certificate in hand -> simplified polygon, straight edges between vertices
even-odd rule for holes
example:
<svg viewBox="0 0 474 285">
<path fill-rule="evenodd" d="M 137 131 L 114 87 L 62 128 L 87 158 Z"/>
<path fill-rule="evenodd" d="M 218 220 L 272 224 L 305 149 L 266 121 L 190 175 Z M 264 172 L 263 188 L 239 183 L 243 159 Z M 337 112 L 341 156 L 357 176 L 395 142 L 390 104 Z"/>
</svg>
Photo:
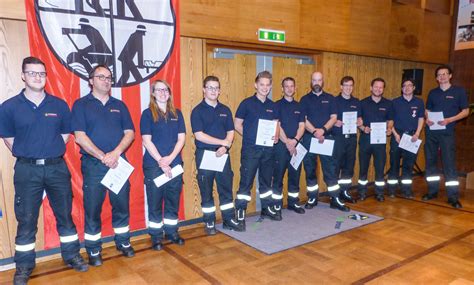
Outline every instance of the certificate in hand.
<svg viewBox="0 0 474 285">
<path fill-rule="evenodd" d="M 356 134 L 357 132 L 357 112 L 353 111 L 354 112 L 343 112 L 342 117 L 343 126 L 342 127 L 342 133 L 345 134 Z"/>
<path fill-rule="evenodd" d="M 307 152 L 307 151 L 304 146 L 300 143 L 299 142 L 296 146 L 296 154 L 291 157 L 290 164 L 295 170 L 297 170 L 301 163 Z"/>
<path fill-rule="evenodd" d="M 370 126 L 371 131 L 370 132 L 370 144 L 386 144 L 386 139 L 387 123 L 385 122 L 380 122 L 376 123 L 371 123 Z"/>
<path fill-rule="evenodd" d="M 174 167 L 171 170 L 172 177 L 170 178 L 164 174 L 163 174 L 159 176 L 153 180 L 156 186 L 159 187 L 163 185 L 184 172 L 184 171 L 181 165 L 179 164 Z"/>
<path fill-rule="evenodd" d="M 216 152 L 205 150 L 203 156 L 199 169 L 209 170 L 213 171 L 222 172 L 223 170 L 229 155 L 228 154 L 224 154 L 220 157 L 216 157 Z"/>
<path fill-rule="evenodd" d="M 321 144 L 318 139 L 314 138 L 311 138 L 310 150 L 308 151 L 311 153 L 319 154 L 323 155 L 332 156 L 334 145 L 334 140 L 326 139 Z"/>
<path fill-rule="evenodd" d="M 446 126 L 439 125 L 438 122 L 444 120 L 444 117 L 443 112 L 427 112 L 428 114 L 428 119 L 434 122 L 435 123 L 431 126 L 429 126 L 430 130 L 442 130 L 446 129 Z"/>
<path fill-rule="evenodd" d="M 419 148 L 421 145 L 422 142 L 419 138 L 417 141 L 413 142 L 411 141 L 412 137 L 412 136 L 405 134 L 404 133 L 402 137 L 400 140 L 399 147 L 406 150 L 411 152 L 415 154 L 418 152 Z"/>
<path fill-rule="evenodd" d="M 133 171 L 134 167 L 121 157 L 119 157 L 118 162 L 118 166 L 113 169 L 111 167 L 101 181 L 102 186 L 103 185 L 113 192 L 113 193 L 118 194 L 121 190 L 124 185 Z"/>
<path fill-rule="evenodd" d="M 273 147 L 274 143 L 274 138 L 276 134 L 277 122 L 277 121 L 259 119 L 256 141 L 256 145 L 271 147 Z"/>
</svg>

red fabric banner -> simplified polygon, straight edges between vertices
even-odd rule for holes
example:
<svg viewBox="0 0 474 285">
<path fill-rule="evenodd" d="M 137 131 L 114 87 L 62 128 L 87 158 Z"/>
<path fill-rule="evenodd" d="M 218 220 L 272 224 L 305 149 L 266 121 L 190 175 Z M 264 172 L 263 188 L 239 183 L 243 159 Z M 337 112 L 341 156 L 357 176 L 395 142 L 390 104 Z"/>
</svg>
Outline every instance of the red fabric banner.
<svg viewBox="0 0 474 285">
<path fill-rule="evenodd" d="M 136 131 L 135 140 L 125 155 L 135 168 L 130 180 L 131 185 L 130 198 L 130 230 L 136 230 L 146 228 L 144 184 L 142 165 L 143 148 L 139 127 L 139 122 L 142 111 L 148 107 L 150 93 L 149 86 L 153 80 L 163 79 L 169 82 L 173 91 L 175 104 L 179 109 L 181 100 L 180 67 L 179 0 L 163 1 L 138 0 L 132 1 L 118 0 L 102 1 L 25 0 L 30 51 L 31 55 L 39 58 L 45 62 L 48 75 L 46 91 L 65 100 L 71 108 L 75 101 L 89 92 L 87 84 L 88 72 L 98 64 L 107 64 L 113 72 L 114 80 L 112 95 L 122 100 L 129 108 Z M 72 216 L 82 241 L 84 233 L 84 218 L 79 146 L 71 140 L 68 144 L 65 157 L 72 176 L 72 185 L 74 198 Z M 47 198 L 44 199 L 44 233 L 45 249 L 57 247 L 59 243 L 55 219 Z M 107 197 L 102 212 L 102 236 L 108 236 L 113 234 L 111 223 L 111 208 Z M 183 203 L 181 203 L 180 220 L 184 219 Z"/>
</svg>

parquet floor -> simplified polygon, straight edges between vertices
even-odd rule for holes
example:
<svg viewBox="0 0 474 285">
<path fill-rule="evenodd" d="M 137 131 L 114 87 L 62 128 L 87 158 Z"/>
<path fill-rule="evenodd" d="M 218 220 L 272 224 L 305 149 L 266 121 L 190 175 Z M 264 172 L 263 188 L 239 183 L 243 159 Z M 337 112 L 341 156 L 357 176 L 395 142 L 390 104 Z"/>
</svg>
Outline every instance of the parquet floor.
<svg viewBox="0 0 474 285">
<path fill-rule="evenodd" d="M 299 284 L 303 283 L 320 284 L 474 284 L 474 194 L 462 189 L 463 210 L 455 210 L 448 205 L 444 196 L 435 201 L 422 202 L 421 197 L 425 190 L 425 183 L 418 177 L 415 184 L 416 199 L 408 200 L 399 197 L 380 203 L 371 198 L 352 206 L 354 209 L 385 217 L 383 221 L 269 256 L 255 250 L 222 234 L 210 237 L 204 235 L 202 228 L 183 230 L 182 235 L 186 240 L 186 246 L 167 245 L 161 252 L 152 251 L 147 237 L 132 242 L 138 254 L 132 259 L 123 258 L 113 247 L 104 249 L 104 266 L 97 268 L 92 268 L 86 273 L 78 273 L 65 267 L 59 259 L 39 264 L 33 274 L 30 284 L 222 284 Z M 0 273 L 0 285 L 11 282 L 14 270 Z"/>
</svg>

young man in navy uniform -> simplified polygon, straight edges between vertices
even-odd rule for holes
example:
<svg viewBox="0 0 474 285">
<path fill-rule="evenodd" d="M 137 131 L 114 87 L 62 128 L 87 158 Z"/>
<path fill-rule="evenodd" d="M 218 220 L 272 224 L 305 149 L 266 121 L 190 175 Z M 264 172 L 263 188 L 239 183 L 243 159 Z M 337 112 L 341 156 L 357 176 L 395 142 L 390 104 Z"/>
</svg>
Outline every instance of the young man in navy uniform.
<svg viewBox="0 0 474 285">
<path fill-rule="evenodd" d="M 279 141 L 275 146 L 275 163 L 273 175 L 272 186 L 273 192 L 272 196 L 276 202 L 274 206 L 274 210 L 281 215 L 281 211 L 283 195 L 283 179 L 286 171 L 288 170 L 288 209 L 294 211 L 299 214 L 304 214 L 305 210 L 299 205 L 299 189 L 301 169 L 301 164 L 296 170 L 290 164 L 291 157 L 296 154 L 296 147 L 300 142 L 305 131 L 305 118 L 300 105 L 294 98 L 296 89 L 295 80 L 291 77 L 285 77 L 282 81 L 283 98 L 276 102 L 280 120 Z"/>
<path fill-rule="evenodd" d="M 102 265 L 101 217 L 102 207 L 108 189 L 100 183 L 109 169 L 117 167 L 119 157 L 125 158 L 125 152 L 134 139 L 134 128 L 129 111 L 123 102 L 110 96 L 111 85 L 113 80 L 111 72 L 106 65 L 98 65 L 91 72 L 89 82 L 91 89 L 91 93 L 77 100 L 74 104 L 72 110 L 72 129 L 75 133 L 76 141 L 81 146 L 84 201 L 85 223 L 85 245 L 89 258 L 89 265 L 98 266 Z M 118 194 L 109 191 L 109 199 L 112 206 L 112 223 L 115 235 L 116 248 L 126 257 L 134 257 L 134 251 L 130 244 L 129 221 L 129 203 L 130 185 L 128 180 Z"/>
<path fill-rule="evenodd" d="M 445 119 L 436 123 L 447 128 L 443 130 L 431 130 L 430 128 L 434 123 L 427 115 L 426 123 L 429 127 L 426 130 L 425 152 L 426 162 L 426 180 L 428 184 L 428 193 L 424 195 L 422 199 L 426 201 L 436 198 L 438 194 L 440 181 L 440 175 L 437 169 L 437 164 L 438 150 L 441 149 L 441 157 L 443 165 L 443 170 L 445 178 L 445 185 L 448 198 L 448 203 L 455 208 L 462 208 L 459 198 L 459 188 L 458 175 L 456 170 L 455 149 L 455 134 L 454 129 L 456 122 L 468 116 L 469 115 L 468 102 L 466 91 L 461 87 L 451 85 L 452 71 L 451 67 L 443 64 L 436 69 L 435 74 L 439 87 L 430 91 L 426 104 L 426 112 L 442 112 Z"/>
<path fill-rule="evenodd" d="M 306 177 L 308 200 L 305 206 L 306 209 L 311 209 L 317 205 L 318 201 L 318 185 L 316 173 L 317 171 L 317 157 L 319 156 L 322 168 L 324 179 L 327 185 L 328 192 L 331 198 L 330 207 L 336 209 L 343 211 L 351 210 L 339 199 L 340 187 L 338 184 L 336 172 L 336 161 L 333 156 L 320 155 L 309 152 L 312 137 L 323 143 L 325 138 L 331 138 L 330 130 L 337 120 L 337 108 L 334 96 L 323 91 L 324 83 L 323 73 L 319 72 L 314 72 L 311 77 L 311 91 L 302 98 L 300 103 L 306 116 L 306 120 L 305 124 L 306 132 L 303 138 L 303 144 L 308 151 L 303 161 L 304 166 L 306 173 Z"/>
<path fill-rule="evenodd" d="M 218 78 L 214 76 L 207 76 L 203 82 L 203 91 L 204 99 L 192 110 L 191 117 L 191 121 L 192 129 L 195 137 L 196 153 L 197 179 L 201 195 L 201 203 L 205 225 L 205 230 L 208 235 L 216 235 L 215 222 L 215 214 L 216 208 L 214 204 L 213 193 L 213 189 L 214 181 L 216 181 L 223 223 L 223 227 L 230 230 L 243 231 L 242 225 L 234 219 L 233 188 L 233 172 L 231 166 L 230 156 L 228 157 L 222 172 L 200 169 L 203 156 L 206 150 L 214 152 L 217 157 L 220 157 L 228 152 L 232 144 L 234 136 L 234 125 L 231 110 L 226 106 L 217 101 L 220 94 L 220 83 Z"/>
<path fill-rule="evenodd" d="M 393 124 L 390 148 L 390 171 L 388 177 L 389 197 L 395 197 L 396 191 L 400 178 L 400 160 L 402 159 L 401 191 L 404 198 L 413 198 L 412 183 L 413 169 L 418 155 L 404 149 L 399 148 L 399 144 L 401 139 L 404 134 L 412 136 L 411 142 L 417 142 L 424 124 L 424 104 L 422 100 L 414 96 L 415 84 L 414 79 L 402 79 L 402 95 L 392 100 L 393 112 Z"/>
<path fill-rule="evenodd" d="M 266 146 L 257 145 L 256 143 L 259 120 L 279 121 L 275 103 L 267 97 L 270 93 L 272 86 L 272 76 L 270 72 L 266 71 L 262 71 L 257 76 L 255 80 L 255 85 L 256 93 L 252 96 L 245 99 L 241 102 L 236 112 L 234 122 L 236 131 L 242 135 L 241 165 L 240 170 L 240 181 L 235 204 L 238 220 L 242 225 L 245 230 L 245 216 L 248 202 L 252 201 L 250 192 L 258 169 L 259 175 L 258 180 L 260 197 L 262 204 L 261 216 L 269 218 L 273 220 L 281 220 L 281 217 L 274 211 L 273 206 L 271 182 L 272 178 L 274 161 L 274 151 L 273 144 Z M 274 143 L 278 143 L 278 127 L 274 139 Z"/>
<path fill-rule="evenodd" d="M 371 123 L 381 123 L 386 122 L 387 126 L 386 135 L 390 136 L 393 123 L 392 112 L 392 102 L 383 97 L 385 82 L 383 78 L 376 78 L 371 81 L 371 96 L 361 100 L 361 114 L 363 123 L 360 127 L 361 133 L 359 140 L 359 175 L 358 188 L 360 200 L 365 200 L 367 193 L 367 185 L 368 183 L 367 176 L 371 157 L 373 157 L 375 172 L 375 184 L 376 200 L 380 202 L 384 202 L 384 190 L 385 186 L 384 171 L 386 160 L 386 144 L 371 144 L 370 138 L 371 134 Z"/>
<path fill-rule="evenodd" d="M 47 75 L 44 62 L 34 57 L 28 57 L 23 60 L 22 69 L 22 79 L 25 83 L 25 88 L 17 95 L 4 102 L 0 114 L 0 135 L 12 153 L 17 158 L 14 175 L 15 197 L 14 209 L 16 218 L 18 222 L 15 243 L 15 254 L 16 272 L 14 276 L 14 284 L 26 284 L 35 266 L 35 238 L 39 213 L 45 191 L 55 215 L 60 242 L 62 257 L 66 264 L 78 271 L 87 271 L 88 267 L 79 253 L 80 246 L 76 228 L 71 217 L 72 200 L 71 175 L 63 158 L 70 132 L 70 123 L 71 117 L 69 107 L 63 100 L 44 92 Z"/>
<path fill-rule="evenodd" d="M 336 160 L 336 174 L 339 179 L 337 183 L 341 186 L 340 199 L 346 202 L 355 203 L 356 201 L 349 193 L 349 189 L 352 184 L 352 179 L 354 172 L 354 167 L 356 158 L 357 140 L 357 128 L 355 128 L 355 133 L 347 134 L 343 134 L 343 112 L 356 112 L 357 120 L 357 127 L 362 124 L 359 99 L 352 96 L 352 94 L 354 87 L 354 79 L 350 76 L 344 76 L 340 82 L 341 94 L 335 98 L 337 109 L 337 120 L 333 127 L 332 131 L 335 140 L 334 151 L 334 156 Z"/>
</svg>

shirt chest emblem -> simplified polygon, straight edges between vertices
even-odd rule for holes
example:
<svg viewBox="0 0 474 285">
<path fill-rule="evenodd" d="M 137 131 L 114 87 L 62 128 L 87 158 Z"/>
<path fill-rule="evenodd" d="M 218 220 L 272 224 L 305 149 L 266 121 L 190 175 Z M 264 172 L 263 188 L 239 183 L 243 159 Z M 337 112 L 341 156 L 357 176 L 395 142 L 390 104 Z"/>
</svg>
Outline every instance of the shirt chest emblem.
<svg viewBox="0 0 474 285">
<path fill-rule="evenodd" d="M 330 102 L 327 100 L 322 100 L 321 103 L 323 104 L 327 104 Z"/>
<path fill-rule="evenodd" d="M 170 118 L 171 121 L 178 121 L 178 119 L 176 118 Z"/>
<path fill-rule="evenodd" d="M 227 114 L 219 114 L 219 117 L 227 117 Z"/>
<path fill-rule="evenodd" d="M 266 112 L 269 113 L 273 113 L 273 110 L 269 109 L 266 109 Z"/>
<path fill-rule="evenodd" d="M 120 110 L 116 109 L 110 109 L 110 112 L 113 113 L 120 113 Z"/>
<path fill-rule="evenodd" d="M 381 107 L 380 106 L 379 111 L 385 112 L 386 110 L 386 108 Z"/>
<path fill-rule="evenodd" d="M 454 96 L 446 95 L 448 96 L 445 96 L 446 99 L 454 99 Z"/>
<path fill-rule="evenodd" d="M 45 117 L 58 117 L 58 114 L 56 113 L 45 113 L 45 115 L 44 113 Z"/>
<path fill-rule="evenodd" d="M 354 105 L 351 105 L 350 108 L 355 109 L 358 107 Z"/>
</svg>

